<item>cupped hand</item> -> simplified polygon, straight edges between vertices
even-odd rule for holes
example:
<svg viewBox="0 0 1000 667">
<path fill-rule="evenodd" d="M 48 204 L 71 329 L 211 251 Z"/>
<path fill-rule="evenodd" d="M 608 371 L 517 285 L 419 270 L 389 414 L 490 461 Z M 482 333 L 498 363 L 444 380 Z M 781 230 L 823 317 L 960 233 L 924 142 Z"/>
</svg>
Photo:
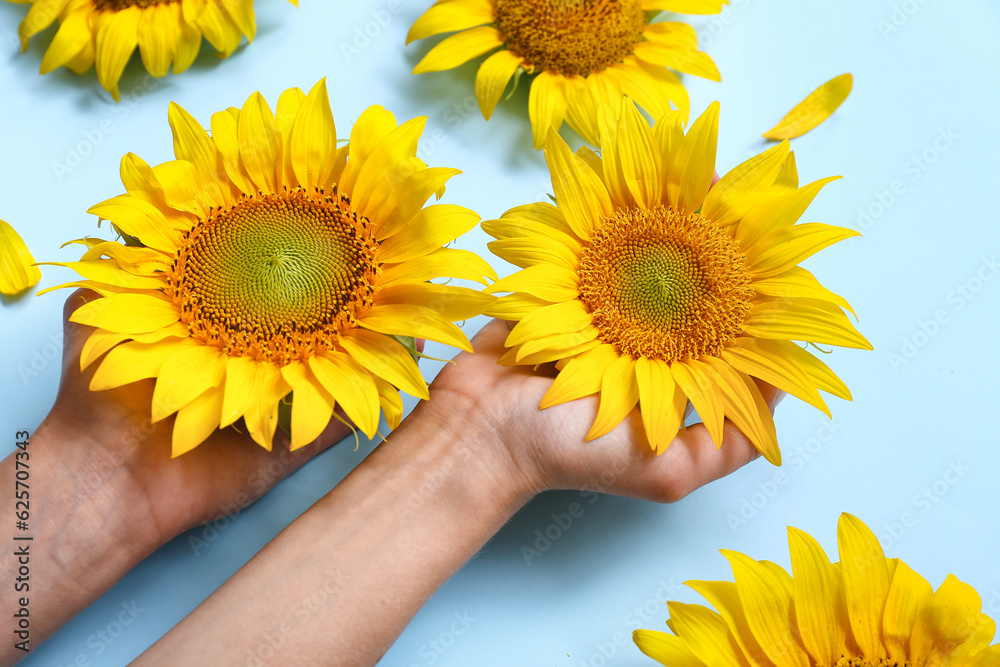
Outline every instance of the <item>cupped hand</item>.
<svg viewBox="0 0 1000 667">
<path fill-rule="evenodd" d="M 663 455 L 656 455 L 648 445 L 638 408 L 610 433 L 587 443 L 584 439 L 598 411 L 598 397 L 592 396 L 540 410 L 538 406 L 556 372 L 550 363 L 536 370 L 526 366 L 503 367 L 497 364 L 512 323 L 494 319 L 473 340 L 475 354 L 463 353 L 441 371 L 431 387 L 431 407 L 437 402 L 437 410 L 472 409 L 474 418 L 483 419 L 499 436 L 492 440 L 505 450 L 496 454 L 508 457 L 534 492 L 550 489 L 586 489 L 671 503 L 712 481 L 737 470 L 760 455 L 750 442 L 733 424 L 726 420 L 722 446 L 718 449 L 701 423 L 682 429 Z M 758 385 L 772 412 L 784 393 L 759 381 Z"/>
<path fill-rule="evenodd" d="M 208 440 L 186 454 L 171 459 L 172 416 L 157 423 L 151 422 L 150 413 L 154 380 L 146 380 L 105 391 L 90 391 L 88 386 L 99 361 L 80 372 L 80 351 L 93 328 L 70 322 L 67 317 L 82 304 L 97 297 L 93 292 L 78 290 L 69 297 L 64 308 L 65 327 L 62 377 L 56 403 L 39 432 L 47 432 L 51 447 L 57 447 L 66 466 L 76 466 L 77 495 L 116 493 L 141 505 L 130 509 L 139 538 L 157 546 L 186 530 L 246 506 L 307 461 L 348 434 L 349 428 L 335 419 L 314 443 L 289 453 L 287 436 L 279 428 L 270 452 L 255 443 L 240 423 L 215 432 Z"/>
</svg>

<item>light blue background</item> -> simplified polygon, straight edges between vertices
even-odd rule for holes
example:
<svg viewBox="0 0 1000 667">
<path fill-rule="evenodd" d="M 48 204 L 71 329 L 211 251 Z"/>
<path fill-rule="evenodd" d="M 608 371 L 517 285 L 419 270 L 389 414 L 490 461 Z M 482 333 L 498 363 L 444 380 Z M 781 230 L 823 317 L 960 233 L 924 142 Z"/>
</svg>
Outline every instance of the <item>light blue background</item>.
<svg viewBox="0 0 1000 667">
<path fill-rule="evenodd" d="M 875 352 L 837 350 L 825 359 L 855 392 L 853 404 L 830 398 L 834 421 L 793 398 L 779 406 L 777 424 L 786 464 L 780 472 L 762 460 L 670 507 L 603 495 L 591 504 L 577 492 L 546 493 L 523 510 L 425 606 L 383 660 L 385 665 L 650 665 L 627 638 L 636 627 L 665 629 L 666 599 L 698 601 L 682 581 L 731 577 L 718 549 L 729 548 L 787 565 L 786 525 L 812 532 L 833 555 L 838 514 L 855 512 L 880 536 L 889 556 L 899 556 L 937 585 L 950 572 L 979 589 L 987 611 L 1000 618 L 1000 533 L 997 526 L 1000 297 L 998 192 L 1000 11 L 991 0 L 848 0 L 837 2 L 734 0 L 723 15 L 692 19 L 724 77 L 722 85 L 686 77 L 695 110 L 721 100 L 720 173 L 765 147 L 759 136 L 818 84 L 845 71 L 855 74 L 854 93 L 829 122 L 793 143 L 803 182 L 842 173 L 817 199 L 805 219 L 855 227 L 865 234 L 821 253 L 806 265 L 854 306 Z M 422 155 L 433 165 L 459 167 L 444 201 L 471 207 L 488 219 L 517 204 L 544 199 L 550 188 L 542 156 L 530 149 L 525 94 L 515 95 L 487 125 L 471 98 L 475 66 L 414 78 L 409 71 L 429 45 L 403 46 L 405 32 L 430 1 L 303 1 L 299 11 L 278 0 L 260 0 L 257 40 L 221 62 L 206 47 L 190 72 L 149 83 L 136 57 L 125 73 L 119 106 L 99 88 L 94 75 L 36 74 L 50 31 L 17 56 L 15 32 L 25 6 L 0 3 L 0 217 L 17 226 L 39 260 L 74 260 L 79 249 L 58 250 L 58 243 L 98 231 L 87 207 L 122 191 L 117 163 L 130 150 L 153 164 L 173 158 L 166 105 L 174 99 L 206 125 L 211 114 L 260 90 L 272 104 L 287 86 L 307 88 L 326 75 L 341 135 L 368 104 L 383 104 L 402 119 L 429 115 Z M 206 527 L 181 536 L 157 552 L 23 663 L 33 667 L 71 664 L 80 655 L 97 665 L 122 665 L 153 643 L 370 452 L 372 444 L 347 441 L 321 456 L 217 532 Z M 34 430 L 50 408 L 58 385 L 61 295 L 6 301 L 1 309 L 0 440 L 7 451 L 17 429 Z M 109 646 L 97 632 L 112 630 L 124 603 L 144 610 Z M 528 564 L 522 550 L 547 530 L 560 537 Z M 582 502 L 583 512 L 565 532 L 551 527 L 572 502 Z M 476 230 L 457 245 L 486 254 L 486 236 Z M 68 271 L 46 269 L 40 288 L 70 279 Z M 354 52 L 345 51 L 366 28 L 374 34 Z M 431 355 L 452 354 L 431 345 Z"/>
</svg>

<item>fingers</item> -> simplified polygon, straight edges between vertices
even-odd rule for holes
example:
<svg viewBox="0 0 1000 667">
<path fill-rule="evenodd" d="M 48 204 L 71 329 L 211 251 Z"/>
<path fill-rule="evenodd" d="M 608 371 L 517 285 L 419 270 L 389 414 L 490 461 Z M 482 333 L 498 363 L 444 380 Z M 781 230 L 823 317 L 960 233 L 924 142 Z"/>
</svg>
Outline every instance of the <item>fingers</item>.
<svg viewBox="0 0 1000 667">
<path fill-rule="evenodd" d="M 81 306 L 100 297 L 97 293 L 86 289 L 77 289 L 68 296 L 63 307 L 64 331 L 63 360 L 64 371 L 73 367 L 73 363 L 78 363 L 80 353 L 85 342 L 93 328 L 88 326 L 75 323 L 70 321 L 71 315 Z"/>
</svg>

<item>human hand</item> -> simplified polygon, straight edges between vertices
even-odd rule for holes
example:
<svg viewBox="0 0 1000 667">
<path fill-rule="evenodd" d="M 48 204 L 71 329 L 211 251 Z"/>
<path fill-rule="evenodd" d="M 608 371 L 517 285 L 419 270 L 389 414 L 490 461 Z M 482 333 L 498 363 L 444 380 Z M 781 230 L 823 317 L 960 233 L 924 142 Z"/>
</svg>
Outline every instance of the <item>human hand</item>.
<svg viewBox="0 0 1000 667">
<path fill-rule="evenodd" d="M 335 419 L 315 442 L 294 452 L 288 452 L 288 436 L 279 429 L 271 452 L 259 447 L 238 425 L 216 431 L 205 443 L 178 458 L 171 458 L 170 443 L 174 417 L 152 424 L 150 414 L 154 380 L 144 380 L 104 391 L 90 391 L 89 384 L 98 362 L 80 372 L 80 351 L 93 328 L 68 321 L 69 315 L 84 302 L 97 298 L 95 294 L 81 289 L 69 297 L 64 308 L 65 334 L 62 377 L 56 402 L 40 431 L 54 435 L 47 444 L 59 450 L 59 456 L 66 466 L 76 466 L 79 495 L 114 490 L 120 497 L 132 499 L 133 539 L 154 549 L 182 532 L 248 505 L 301 465 L 348 434 L 349 428 Z"/>
<path fill-rule="evenodd" d="M 727 419 L 722 447 L 717 449 L 703 424 L 681 430 L 666 452 L 658 456 L 647 445 L 640 414 L 637 409 L 609 434 L 587 443 L 584 439 L 598 411 L 598 397 L 592 396 L 540 410 L 538 404 L 551 385 L 555 372 L 552 364 L 543 365 L 538 373 L 527 366 L 499 366 L 496 361 L 504 351 L 504 342 L 512 324 L 494 319 L 473 340 L 475 354 L 462 354 L 440 372 L 431 389 L 431 402 L 425 407 L 445 412 L 470 409 L 498 435 L 490 440 L 491 446 L 504 450 L 491 452 L 501 459 L 507 458 L 530 494 L 556 488 L 585 489 L 663 502 L 675 502 L 701 486 L 726 475 L 758 457 L 759 453 L 742 433 Z M 759 381 L 759 388 L 772 411 L 785 393 Z"/>
</svg>

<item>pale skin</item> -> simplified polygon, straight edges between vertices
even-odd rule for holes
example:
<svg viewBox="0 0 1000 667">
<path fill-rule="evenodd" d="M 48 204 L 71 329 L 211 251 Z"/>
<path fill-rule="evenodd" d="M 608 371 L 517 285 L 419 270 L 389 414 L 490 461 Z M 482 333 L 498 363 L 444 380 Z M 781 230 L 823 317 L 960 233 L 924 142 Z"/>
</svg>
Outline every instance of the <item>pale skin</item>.
<svg viewBox="0 0 1000 667">
<path fill-rule="evenodd" d="M 655 456 L 646 442 L 638 410 L 605 437 L 586 443 L 584 437 L 597 412 L 596 397 L 541 410 L 537 406 L 555 371 L 496 365 L 510 324 L 493 320 L 474 339 L 475 354 L 461 353 L 431 384 L 431 400 L 422 402 L 394 433 L 334 489 L 290 525 L 192 613 L 136 660 L 136 665 L 243 664 L 275 635 L 283 638 L 280 651 L 263 651 L 276 664 L 366 665 L 376 663 L 424 603 L 523 505 L 545 489 L 586 489 L 662 502 L 674 502 L 756 458 L 758 453 L 735 427 L 726 421 L 723 445 L 718 450 L 700 424 L 682 431 L 663 455 Z M 32 642 L 35 646 L 101 595 L 140 560 L 177 534 L 214 518 L 261 486 L 248 481 L 276 459 L 289 472 L 345 434 L 337 422 L 301 454 L 289 454 L 281 441 L 270 454 L 233 429 L 221 431 L 189 454 L 170 460 L 170 419 L 151 427 L 147 417 L 152 384 L 101 393 L 86 390 L 93 368 L 80 374 L 78 357 L 87 328 L 67 323 L 63 381 L 55 407 L 31 439 L 33 535 L 53 552 L 32 557 Z M 0 664 L 13 664 L 24 654 L 4 645 Z M 761 384 L 772 411 L 782 394 Z M 7 479 L 13 479 L 13 455 L 0 464 Z M 8 556 L 3 568 L 10 582 L 17 565 Z M 12 596 L 4 595 L 2 613 L 14 613 Z"/>
</svg>

